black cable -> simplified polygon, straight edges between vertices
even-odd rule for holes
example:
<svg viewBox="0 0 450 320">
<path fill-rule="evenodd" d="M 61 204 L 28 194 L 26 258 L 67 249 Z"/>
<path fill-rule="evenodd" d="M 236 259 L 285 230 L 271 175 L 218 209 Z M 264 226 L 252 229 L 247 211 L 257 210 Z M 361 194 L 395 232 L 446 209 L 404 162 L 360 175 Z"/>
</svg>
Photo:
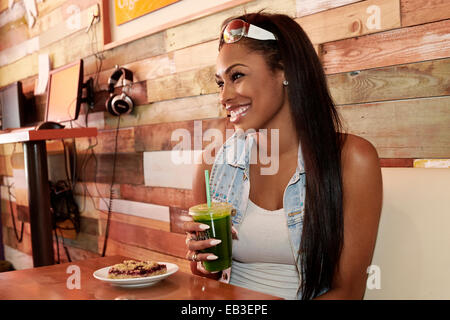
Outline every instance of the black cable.
<svg viewBox="0 0 450 320">
<path fill-rule="evenodd" d="M 105 234 L 104 244 L 102 253 L 102 257 L 104 257 L 106 252 L 108 236 L 109 236 L 110 219 L 112 210 L 113 190 L 114 183 L 115 177 L 117 152 L 118 136 L 121 116 L 119 114 L 118 119 L 118 121 L 116 130 L 115 141 L 115 145 L 113 159 L 112 178 L 110 188 L 110 192 L 108 208 L 108 212 L 106 225 Z"/>
<path fill-rule="evenodd" d="M 73 184 L 72 176 L 69 171 L 70 171 L 70 164 L 68 165 L 69 158 L 67 154 L 70 153 L 70 149 L 69 151 L 65 143 L 64 139 L 61 139 L 62 144 L 63 146 L 64 160 L 64 164 L 66 176 L 66 180 L 69 186 L 72 186 Z"/>
<path fill-rule="evenodd" d="M 21 243 L 23 239 L 24 223 L 22 220 L 21 227 L 20 235 L 19 237 L 18 233 L 15 220 L 14 211 L 13 209 L 11 196 L 13 196 L 11 193 L 10 189 L 12 185 L 8 185 L 7 187 L 8 189 L 8 193 L 10 209 L 13 226 L 14 231 L 16 239 L 19 243 Z M 19 208 L 16 202 L 16 206 L 18 212 Z"/>
<path fill-rule="evenodd" d="M 75 140 L 73 140 L 73 168 L 72 185 L 72 190 L 74 190 L 77 182 L 78 177 L 77 176 L 77 152 Z"/>
<path fill-rule="evenodd" d="M 72 262 L 68 249 L 64 243 L 64 237 L 61 231 L 61 229 L 62 228 L 58 227 L 54 229 L 54 235 L 56 240 L 57 254 L 57 259 L 56 263 L 59 264 L 61 263 L 60 250 L 59 251 L 60 242 L 58 237 L 57 230 L 58 228 L 60 231 L 60 235 L 65 253 L 68 260 L 68 262 Z"/>
<path fill-rule="evenodd" d="M 68 249 L 64 244 L 63 247 L 65 251 L 66 255 L 68 259 L 68 262 L 72 262 Z"/>
<path fill-rule="evenodd" d="M 87 164 L 88 164 L 91 158 L 93 159 L 95 163 L 94 165 L 95 169 L 94 171 L 97 172 L 98 162 L 97 157 L 95 153 L 93 148 L 98 145 L 98 140 L 96 144 L 89 147 L 87 148 L 90 149 L 90 153 L 84 157 L 81 167 L 82 172 L 85 173 Z M 94 180 L 94 184 L 96 188 L 99 198 L 104 202 L 106 207 L 108 207 L 108 203 L 101 195 L 97 185 L 97 177 L 95 173 Z M 95 201 L 93 199 L 93 197 L 89 191 L 85 185 L 85 193 L 86 191 L 93 202 L 95 205 Z M 96 207 L 94 208 L 99 211 L 104 211 Z"/>
<path fill-rule="evenodd" d="M 56 227 L 54 230 L 54 234 L 56 242 L 57 252 L 57 259 L 56 263 L 59 264 L 60 264 L 60 260 L 59 245 L 58 234 L 57 236 Z"/>
<path fill-rule="evenodd" d="M 64 139 L 61 139 L 63 145 L 64 153 L 65 168 L 66 174 L 66 178 L 71 190 L 73 191 L 77 182 L 78 177 L 77 176 L 77 159 L 76 144 L 74 139 L 71 143 L 73 147 L 72 151 L 73 157 L 73 166 L 71 162 L 70 164 L 70 159 L 69 157 L 71 152 L 70 148 L 66 146 Z M 69 162 L 69 167 L 68 165 Z"/>
<path fill-rule="evenodd" d="M 97 157 L 94 151 L 94 148 L 98 145 L 98 141 L 97 137 L 95 137 L 97 141 L 94 145 L 90 145 L 88 148 L 89 151 L 90 149 L 90 153 L 86 153 L 86 154 L 81 162 L 81 170 L 84 174 L 86 170 L 86 167 L 90 160 L 91 159 L 93 159 L 95 163 L 94 165 L 95 169 L 94 171 L 97 172 L 98 162 Z M 100 199 L 104 202 L 106 207 L 108 207 L 108 202 L 102 197 L 97 185 L 97 176 L 95 173 L 94 180 L 94 184 L 98 195 Z M 87 192 L 92 201 L 93 197 L 85 185 L 85 192 Z M 94 208 L 99 211 L 104 211 L 96 207 Z M 95 201 L 92 202 L 95 203 Z"/>
<path fill-rule="evenodd" d="M 97 137 L 95 137 L 97 141 L 94 145 L 92 143 L 91 145 L 91 140 L 89 140 L 89 147 L 85 150 L 89 150 L 84 155 L 82 159 L 80 164 L 80 168 L 81 176 L 84 177 L 86 172 L 86 166 L 91 158 L 91 157 L 94 158 L 95 164 L 95 172 L 97 172 L 97 157 L 95 154 L 94 149 L 98 144 L 98 142 Z M 95 207 L 95 202 L 85 183 L 83 185 L 84 192 L 83 197 L 83 209 L 79 211 L 83 213 L 86 208 L 86 194 L 88 194 L 94 204 L 94 208 L 99 211 L 101 211 L 99 209 Z M 93 179 L 96 180 L 96 177 Z M 77 179 L 78 181 L 78 176 Z M 79 180 L 82 181 L 84 180 Z"/>
<path fill-rule="evenodd" d="M 91 159 L 95 160 L 94 161 L 94 168 L 95 166 L 94 172 L 97 172 L 98 162 L 97 157 L 94 151 L 94 149 L 98 144 L 98 140 L 95 136 L 96 142 L 95 144 L 91 144 L 91 141 L 89 147 L 87 148 L 88 152 L 85 153 L 81 161 L 80 168 L 81 173 L 84 178 L 87 166 Z M 95 206 L 95 202 L 92 195 L 89 191 L 86 185 L 84 183 L 84 193 L 83 198 L 84 196 L 84 202 L 86 202 L 86 193 L 90 197 L 94 205 L 94 208 L 98 211 L 104 211 Z M 93 182 L 95 186 L 100 199 L 104 202 L 106 207 L 108 207 L 108 203 L 101 195 L 97 185 L 97 175 L 95 174 Z M 82 212 L 85 210 L 84 209 L 79 211 Z"/>
<path fill-rule="evenodd" d="M 88 125 L 88 117 L 91 110 L 92 109 L 88 106 L 85 116 L 85 126 L 87 129 Z M 95 103 L 94 104 L 95 106 Z"/>
<path fill-rule="evenodd" d="M 13 183 L 9 185 L 7 185 L 8 191 L 9 202 L 11 215 L 13 226 L 14 231 L 16 239 L 19 243 L 21 243 L 23 239 L 24 223 L 22 220 L 21 226 L 20 237 L 18 234 L 16 224 L 12 202 L 11 197 L 13 197 L 16 199 L 14 195 L 12 195 L 11 191 L 11 187 L 15 184 Z M 18 143 L 14 143 L 14 145 L 11 157 L 11 165 L 14 166 L 12 162 L 12 156 L 15 152 L 17 144 Z M 19 207 L 16 202 L 16 206 L 17 212 L 19 211 Z"/>
</svg>

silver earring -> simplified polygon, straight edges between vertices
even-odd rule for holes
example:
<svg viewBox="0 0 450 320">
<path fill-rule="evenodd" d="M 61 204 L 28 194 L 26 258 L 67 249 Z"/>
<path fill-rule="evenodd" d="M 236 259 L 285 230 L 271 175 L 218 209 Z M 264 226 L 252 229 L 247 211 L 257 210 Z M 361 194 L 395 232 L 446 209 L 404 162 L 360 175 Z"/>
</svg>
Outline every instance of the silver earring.
<svg viewBox="0 0 450 320">
<path fill-rule="evenodd" d="M 290 83 L 286 80 L 284 80 L 283 83 L 284 86 L 286 86 Z"/>
</svg>

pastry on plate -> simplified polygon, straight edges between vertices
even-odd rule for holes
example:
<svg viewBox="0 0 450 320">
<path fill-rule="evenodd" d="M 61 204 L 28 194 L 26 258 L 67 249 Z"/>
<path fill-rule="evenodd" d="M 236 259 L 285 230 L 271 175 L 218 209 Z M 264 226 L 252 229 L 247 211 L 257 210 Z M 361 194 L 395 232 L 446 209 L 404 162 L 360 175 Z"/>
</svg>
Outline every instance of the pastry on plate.
<svg viewBox="0 0 450 320">
<path fill-rule="evenodd" d="M 108 274 L 108 278 L 115 279 L 124 279 L 133 278 L 146 277 L 164 274 L 167 272 L 167 266 L 164 264 L 160 264 L 154 261 L 142 261 L 130 260 L 126 260 L 121 263 L 114 265 L 109 269 Z"/>
</svg>

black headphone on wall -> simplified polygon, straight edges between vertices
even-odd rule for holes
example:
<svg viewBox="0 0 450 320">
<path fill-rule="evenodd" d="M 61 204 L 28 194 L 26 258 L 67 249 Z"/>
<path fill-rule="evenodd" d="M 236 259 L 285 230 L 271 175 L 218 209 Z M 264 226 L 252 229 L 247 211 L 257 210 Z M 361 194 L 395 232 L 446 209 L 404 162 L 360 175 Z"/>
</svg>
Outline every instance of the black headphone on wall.
<svg viewBox="0 0 450 320">
<path fill-rule="evenodd" d="M 120 68 L 116 66 L 116 70 L 114 72 L 110 77 L 108 81 L 108 90 L 110 95 L 106 102 L 106 108 L 109 113 L 113 115 L 118 116 L 122 114 L 127 114 L 131 112 L 134 105 L 132 100 L 125 92 L 125 87 L 129 85 L 133 82 L 133 72 L 125 68 Z M 122 93 L 118 95 L 114 95 L 114 88 L 116 84 L 123 75 L 123 82 Z"/>
</svg>

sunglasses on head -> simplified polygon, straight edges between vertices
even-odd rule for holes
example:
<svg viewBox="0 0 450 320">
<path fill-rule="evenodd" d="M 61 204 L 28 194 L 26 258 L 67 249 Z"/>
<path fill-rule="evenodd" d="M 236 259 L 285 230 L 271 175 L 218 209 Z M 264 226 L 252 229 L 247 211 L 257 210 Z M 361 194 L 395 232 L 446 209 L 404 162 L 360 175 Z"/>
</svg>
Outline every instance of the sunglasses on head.
<svg viewBox="0 0 450 320">
<path fill-rule="evenodd" d="M 241 37 L 246 37 L 258 40 L 277 40 L 273 33 L 249 23 L 243 20 L 239 19 L 235 19 L 227 23 L 223 30 L 222 34 L 222 38 L 225 43 L 233 43 L 237 42 L 243 38 Z"/>
</svg>

